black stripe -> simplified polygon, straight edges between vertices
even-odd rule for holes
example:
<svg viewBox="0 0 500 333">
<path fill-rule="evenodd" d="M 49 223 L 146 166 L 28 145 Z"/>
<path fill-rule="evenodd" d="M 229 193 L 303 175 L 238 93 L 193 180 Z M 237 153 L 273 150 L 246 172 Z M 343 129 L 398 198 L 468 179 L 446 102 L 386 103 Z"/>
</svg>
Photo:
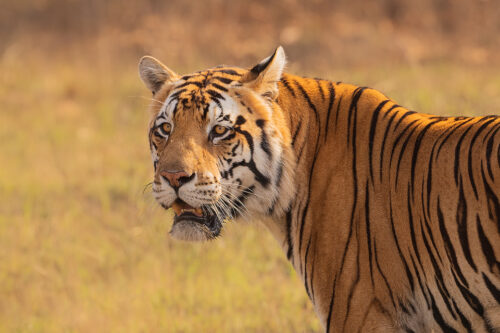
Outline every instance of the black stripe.
<svg viewBox="0 0 500 333">
<path fill-rule="evenodd" d="M 239 73 L 234 70 L 228 69 L 214 69 L 216 70 L 212 70 L 212 72 L 217 73 L 222 73 L 230 75 L 238 76 L 242 76 L 243 75 Z"/>
<path fill-rule="evenodd" d="M 478 235 L 483 253 L 485 257 L 490 268 L 490 272 L 492 272 L 500 270 L 500 263 L 496 259 L 494 251 L 492 246 L 482 227 L 481 222 L 478 214 L 476 217 L 476 222 L 478 233 Z"/>
<path fill-rule="evenodd" d="M 205 106 L 203 108 L 203 113 L 202 118 L 205 119 L 206 119 L 209 109 L 209 104 L 205 104 Z"/>
<path fill-rule="evenodd" d="M 448 291 L 445 286 L 445 284 L 436 277 L 435 278 L 435 282 L 438 287 L 438 290 L 441 297 L 444 302 L 447 309 L 454 319 L 457 320 L 457 316 L 451 305 L 450 300 L 448 300 L 452 297 L 450 296 Z"/>
<path fill-rule="evenodd" d="M 486 285 L 490 292 L 498 303 L 500 303 L 500 291 L 491 281 L 484 273 L 482 273 L 483 279 Z"/>
<path fill-rule="evenodd" d="M 330 81 L 329 86 L 329 95 L 330 97 L 328 107 L 327 116 L 325 126 L 325 137 L 324 141 L 326 142 L 328 133 L 329 126 L 330 126 L 329 122 L 331 111 L 335 97 L 335 90 L 332 83 Z"/>
<path fill-rule="evenodd" d="M 468 320 L 460 310 L 457 305 L 454 299 L 452 299 L 452 302 L 457 313 L 463 326 L 466 328 L 468 333 L 473 333 L 473 332 L 470 321 Z"/>
<path fill-rule="evenodd" d="M 399 112 L 395 112 L 391 117 L 386 127 L 384 135 L 381 146 L 380 163 L 379 168 L 380 176 L 380 180 L 382 180 L 383 174 L 383 166 L 384 152 L 386 145 L 386 141 L 388 137 L 388 133 L 392 123 L 398 113 Z M 384 113 L 384 117 L 392 110 L 400 106 L 394 105 Z"/>
<path fill-rule="evenodd" d="M 490 178 L 493 178 L 493 174 L 491 166 L 491 160 L 493 144 L 495 137 L 496 133 L 500 130 L 500 124 L 497 124 L 495 131 L 493 132 L 489 138 L 487 143 L 486 154 L 486 160 L 489 176 L 490 174 Z"/>
<path fill-rule="evenodd" d="M 369 139 L 369 158 L 370 174 L 373 182 L 373 149 L 375 133 L 379 114 L 381 110 L 389 100 L 385 100 L 379 104 L 373 112 L 370 126 Z"/>
<path fill-rule="evenodd" d="M 443 259 L 442 258 L 435 242 L 433 234 L 434 234 L 433 231 L 430 226 L 430 214 L 427 215 L 425 211 L 424 204 L 423 206 L 424 200 L 423 196 L 424 194 L 424 182 L 422 182 L 421 196 L 422 210 L 423 221 L 434 249 L 438 257 L 440 262 L 443 263 Z M 431 157 L 432 159 L 432 154 Z"/>
<path fill-rule="evenodd" d="M 398 130 L 397 129 L 402 122 L 405 118 L 411 115 L 413 115 L 417 112 L 412 111 L 408 111 L 408 109 L 403 115 L 397 122 L 395 125 L 394 130 Z"/>
<path fill-rule="evenodd" d="M 441 211 L 440 200 L 438 196 L 437 201 L 437 209 L 439 226 L 442 237 L 448 257 L 452 264 L 453 271 L 457 272 L 458 276 L 464 285 L 465 284 L 468 288 L 468 284 L 462 272 L 458 263 L 456 252 L 451 241 L 450 237 L 446 228 L 442 210 Z"/>
<path fill-rule="evenodd" d="M 177 89 L 190 85 L 195 85 L 199 88 L 203 87 L 202 86 L 202 83 L 197 81 L 189 81 L 185 82 L 175 87 L 175 89 Z"/>
<path fill-rule="evenodd" d="M 345 328 L 347 321 L 349 317 L 351 307 L 351 303 L 353 299 L 354 292 L 359 282 L 360 278 L 360 241 L 358 233 L 356 231 L 357 244 L 356 263 L 356 275 L 354 280 L 350 287 L 347 300 L 346 317 L 345 315 L 343 325 L 341 331 L 345 333 Z"/>
<path fill-rule="evenodd" d="M 397 104 L 394 104 L 392 107 L 385 112 L 384 113 L 382 117 L 382 120 L 384 120 L 391 112 L 393 110 L 401 106 Z M 393 115 L 394 117 L 394 114 Z"/>
<path fill-rule="evenodd" d="M 395 174 L 396 174 L 396 188 L 398 184 L 399 176 L 403 173 L 399 172 L 402 159 L 406 151 L 407 151 L 408 145 L 409 140 L 413 137 L 413 135 L 417 130 L 419 127 L 420 123 L 417 123 L 417 125 L 413 127 L 408 135 L 405 140 L 401 145 L 401 149 L 399 154 L 398 161 Z M 390 163 L 390 168 L 392 165 L 392 163 Z M 412 191 L 412 195 L 413 197 L 413 193 Z M 411 183 L 410 186 L 411 188 Z"/>
<path fill-rule="evenodd" d="M 330 332 L 330 328 L 333 311 L 333 309 L 335 294 L 336 286 L 337 276 L 336 274 L 333 282 L 332 285 L 332 291 L 330 299 L 329 309 L 326 326 L 326 333 L 328 333 Z"/>
<path fill-rule="evenodd" d="M 301 223 L 300 228 L 298 242 L 299 240 L 299 254 L 300 254 L 302 246 L 303 233 L 307 215 L 309 205 L 310 191 L 308 191 L 306 204 L 304 209 L 302 213 Z M 300 270 L 302 274 L 302 262 L 300 266 Z"/>
<path fill-rule="evenodd" d="M 179 106 L 179 100 L 175 99 L 176 102 L 174 107 L 173 110 L 172 118 L 175 118 L 177 113 L 177 111 L 178 113 L 180 109 Z M 169 103 L 175 100 L 171 100 L 168 104 L 171 104 Z"/>
<path fill-rule="evenodd" d="M 434 298 L 431 292 L 429 290 L 429 294 L 431 298 L 431 303 L 433 315 L 434 318 L 443 331 L 444 333 L 448 333 L 457 332 L 456 330 L 447 323 L 446 322 L 442 316 L 441 313 L 436 305 L 435 299 Z"/>
<path fill-rule="evenodd" d="M 495 222 L 496 222 L 498 232 L 500 233 L 500 204 L 499 199 L 489 185 L 488 182 L 484 181 L 485 191 L 486 189 L 487 204 L 488 208 L 489 218 Z"/>
<path fill-rule="evenodd" d="M 294 147 L 296 139 L 297 139 L 297 136 L 301 128 L 302 122 L 303 121 L 299 120 L 298 124 L 294 133 L 292 137 L 291 146 Z"/>
<path fill-rule="evenodd" d="M 437 154 L 438 156 L 442 148 L 449 138 L 460 128 L 468 123 L 474 119 L 475 118 L 468 118 L 463 121 L 463 122 L 458 124 L 457 126 L 453 128 L 449 128 L 444 131 L 446 131 L 450 130 L 450 132 L 441 143 L 438 149 Z"/>
<path fill-rule="evenodd" d="M 218 76 L 215 76 L 211 77 L 211 80 L 219 80 L 221 82 L 225 84 L 229 84 L 233 82 L 234 82 L 234 80 L 227 78 Z"/>
<path fill-rule="evenodd" d="M 321 96 L 322 101 L 323 100 L 325 99 L 325 95 L 322 88 L 321 83 L 321 81 L 317 79 L 316 78 L 317 87 L 319 92 Z"/>
<path fill-rule="evenodd" d="M 295 81 L 294 81 L 296 86 L 297 86 L 306 100 L 309 106 L 313 111 L 315 115 L 317 121 L 319 121 L 319 115 L 317 110 L 315 106 L 311 100 L 310 97 L 307 92 L 299 82 Z M 319 131 L 319 128 L 318 129 Z"/>
<path fill-rule="evenodd" d="M 276 180 L 275 185 L 279 188 L 280 183 L 281 183 L 283 172 L 284 163 L 283 160 L 282 156 L 280 156 L 280 159 L 278 163 L 278 167 Z"/>
<path fill-rule="evenodd" d="M 414 292 L 415 288 L 414 280 L 413 275 L 412 275 L 407 262 L 403 255 L 398 239 L 395 228 L 392 205 L 392 200 L 390 200 L 390 219 L 392 232 L 393 236 L 399 255 L 404 266 L 405 270 L 412 292 Z"/>
<path fill-rule="evenodd" d="M 254 174 L 255 179 L 264 187 L 267 187 L 270 183 L 270 179 L 259 171 L 255 163 L 254 158 L 254 144 L 252 135 L 246 131 L 241 129 L 240 125 L 246 121 L 241 115 L 237 119 L 234 130 L 239 133 L 243 135 L 246 139 L 250 149 L 251 154 L 251 158 L 249 162 L 243 161 L 233 163 L 232 167 L 228 171 L 231 175 L 233 169 L 240 166 L 244 166 L 248 167 L 250 171 Z"/>
<path fill-rule="evenodd" d="M 362 94 L 366 87 L 359 87 L 354 90 L 353 95 L 349 109 L 348 117 L 347 132 L 347 142 L 350 142 L 351 128 L 352 118 L 356 119 L 357 109 L 357 105 Z M 352 126 L 353 130 L 351 131 L 355 131 L 356 127 L 356 121 L 354 121 L 354 126 Z M 353 142 L 355 141 L 353 138 Z"/>
<path fill-rule="evenodd" d="M 495 119 L 490 119 L 480 126 L 476 131 L 469 145 L 468 164 L 468 172 L 470 181 L 475 195 L 476 199 L 478 199 L 478 194 L 475 183 L 473 175 L 472 164 L 472 152 L 474 144 L 477 139 L 481 133 L 491 122 L 495 121 Z M 484 118 L 482 120 L 486 119 L 488 118 Z"/>
<path fill-rule="evenodd" d="M 218 92 L 214 90 L 210 89 L 206 89 L 205 91 L 214 99 L 219 100 L 225 100 L 224 96 L 223 96 Z"/>
<path fill-rule="evenodd" d="M 431 304 L 425 289 L 424 289 L 422 281 L 420 277 L 420 272 L 419 272 L 415 263 L 415 261 L 412 254 L 410 252 L 409 256 L 410 255 L 411 262 L 414 269 L 416 278 L 422 294 L 426 303 L 428 309 L 431 309 Z"/>
<path fill-rule="evenodd" d="M 438 290 L 449 312 L 455 320 L 457 319 L 456 315 L 453 310 L 449 301 L 451 297 L 449 292 L 446 287 L 440 267 L 437 262 L 431 249 L 423 228 L 421 223 L 421 232 L 424 244 L 426 248 L 428 256 L 431 260 L 431 263 L 435 274 L 434 279 L 438 288 Z"/>
<path fill-rule="evenodd" d="M 458 186 L 459 169 L 460 163 L 460 152 L 462 143 L 465 138 L 467 134 L 473 127 L 473 125 L 468 127 L 465 131 L 460 137 L 455 147 L 455 156 L 454 175 L 455 182 Z"/>
<path fill-rule="evenodd" d="M 396 308 L 396 304 L 394 298 L 393 291 L 392 293 L 392 288 L 389 283 L 387 279 L 387 278 L 383 272 L 379 262 L 378 259 L 378 253 L 376 245 L 376 238 L 374 238 L 373 241 L 374 255 L 376 266 L 379 272 L 383 279 L 388 291 L 394 308 Z"/>
<path fill-rule="evenodd" d="M 469 245 L 468 234 L 469 234 L 467 226 L 468 222 L 467 209 L 467 203 L 464 192 L 463 187 L 463 182 L 461 179 L 459 189 L 459 197 L 457 207 L 456 219 L 458 232 L 460 243 L 464 253 L 466 259 L 470 266 L 477 272 L 477 268 L 472 258 Z"/>
<path fill-rule="evenodd" d="M 222 91 L 227 92 L 228 90 L 228 89 L 216 83 L 211 83 L 211 87 L 212 86 Z"/>
<path fill-rule="evenodd" d="M 262 149 L 266 154 L 267 155 L 269 160 L 272 160 L 272 154 L 269 143 L 267 137 L 267 135 L 265 131 L 262 131 L 261 136 L 261 143 L 260 145 Z"/>
<path fill-rule="evenodd" d="M 433 142 L 433 144 L 431 152 L 429 158 L 429 163 L 427 169 L 426 191 L 427 196 L 426 207 L 427 214 L 424 213 L 424 218 L 426 215 L 430 217 L 431 213 L 430 212 L 431 201 L 432 180 L 433 167 L 434 157 L 434 153 L 438 142 L 441 137 L 441 135 L 438 139 Z M 427 216 L 425 219 L 427 229 L 429 230 L 429 234 L 432 235 L 430 231 L 430 227 L 428 225 Z M 424 202 L 423 200 L 422 203 Z"/>
<path fill-rule="evenodd" d="M 366 232 L 368 251 L 369 261 L 370 275 L 372 283 L 372 286 L 374 286 L 373 270 L 372 257 L 371 235 L 370 228 L 370 216 L 369 197 L 368 180 L 366 181 L 365 190 L 365 216 Z"/>
<path fill-rule="evenodd" d="M 466 287 L 459 281 L 458 280 L 456 275 L 454 271 L 452 269 L 452 275 L 455 281 L 457 286 L 463 297 L 472 309 L 483 318 L 484 310 L 484 309 L 477 296 L 476 296 L 470 291 L 468 287 Z"/>
<path fill-rule="evenodd" d="M 187 89 L 180 89 L 173 93 L 169 96 L 172 100 L 178 98 L 181 93 L 182 95 L 182 93 L 187 91 Z"/>
<path fill-rule="evenodd" d="M 412 188 L 414 187 L 414 183 L 416 178 L 415 176 L 415 172 L 419 150 L 424 136 L 427 131 L 438 121 L 434 121 L 426 125 L 420 132 L 415 141 L 415 143 L 413 149 L 413 153 L 411 161 L 411 178 Z"/>
<path fill-rule="evenodd" d="M 397 137 L 396 140 L 391 143 L 390 146 L 392 146 L 392 148 L 389 161 L 389 169 L 391 168 L 394 154 L 395 152 L 396 147 L 397 147 L 399 142 L 410 128 L 413 127 L 411 126 L 420 120 L 416 119 L 415 119 L 408 124 Z M 401 150 L 404 150 L 405 147 L 402 147 Z"/>
<path fill-rule="evenodd" d="M 408 188 L 407 195 L 407 208 L 408 214 L 409 228 L 411 237 L 411 241 L 413 249 L 416 255 L 417 260 L 425 276 L 425 274 L 424 265 L 422 264 L 421 257 L 418 247 L 415 230 L 416 231 L 417 229 L 414 225 L 413 211 L 411 206 L 410 191 Z"/>
<path fill-rule="evenodd" d="M 308 283 L 307 274 L 308 276 L 307 269 L 307 263 L 310 245 L 311 243 L 311 238 L 313 237 L 309 237 L 309 240 L 307 245 L 306 248 L 304 259 L 304 270 L 303 268 L 304 274 L 304 282 L 306 290 L 306 292 L 310 299 L 312 300 L 312 298 L 309 287 Z"/>
<path fill-rule="evenodd" d="M 294 97 L 296 97 L 295 93 L 293 89 L 290 85 L 288 81 L 284 78 L 282 78 L 281 81 L 285 87 L 291 94 Z"/>
<path fill-rule="evenodd" d="M 288 245 L 287 254 L 287 258 L 290 260 L 292 258 L 293 252 L 293 240 L 291 235 L 292 221 L 292 216 L 290 208 L 289 209 L 286 213 L 286 220 L 287 240 Z"/>
<path fill-rule="evenodd" d="M 315 303 L 314 281 L 314 271 L 316 264 L 315 265 L 316 253 L 317 239 L 317 235 L 316 232 L 314 235 L 314 239 L 312 240 L 314 244 L 313 259 L 313 261 L 311 265 L 310 284 L 311 295 L 313 304 Z"/>
<path fill-rule="evenodd" d="M 299 149 L 299 152 L 296 157 L 297 157 L 296 161 L 298 166 L 298 164 L 299 164 L 305 147 L 307 146 L 307 142 L 305 139 L 302 145 Z"/>
</svg>

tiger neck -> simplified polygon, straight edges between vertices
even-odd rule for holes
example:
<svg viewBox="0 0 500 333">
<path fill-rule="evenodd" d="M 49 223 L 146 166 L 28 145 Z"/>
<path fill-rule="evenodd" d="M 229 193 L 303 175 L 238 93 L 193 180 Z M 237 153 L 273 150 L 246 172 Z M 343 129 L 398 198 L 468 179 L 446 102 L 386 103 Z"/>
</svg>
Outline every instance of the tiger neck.
<svg viewBox="0 0 500 333">
<path fill-rule="evenodd" d="M 282 243 L 288 258 L 304 282 L 306 290 L 322 321 L 326 323 L 328 314 L 317 310 L 331 308 L 330 300 L 317 289 L 332 288 L 320 279 L 317 266 L 330 272 L 338 272 L 343 263 L 336 256 L 342 257 L 343 249 L 350 226 L 348 222 L 356 206 L 351 204 L 352 190 L 357 188 L 357 171 L 367 174 L 365 169 L 370 165 L 367 154 L 359 153 L 369 151 L 370 136 L 375 122 L 380 126 L 386 121 L 373 116 L 385 106 L 388 110 L 398 106 L 382 94 L 374 90 L 341 83 L 283 75 L 279 85 L 278 103 L 286 119 L 291 137 L 290 146 L 294 152 L 296 165 L 293 179 L 296 186 L 296 192 L 287 213 L 277 224 L 282 227 L 273 233 Z M 325 252 L 330 254 L 325 259 Z"/>
<path fill-rule="evenodd" d="M 294 193 L 285 214 L 269 219 L 262 220 L 282 246 L 288 257 L 300 273 L 300 268 L 296 264 L 294 258 L 303 251 L 304 245 L 302 239 L 304 222 L 308 209 L 310 197 L 310 184 L 318 152 L 325 142 L 328 134 L 323 125 L 338 112 L 335 105 L 335 94 L 333 90 L 333 83 L 325 80 L 307 79 L 291 75 L 284 74 L 279 84 L 279 96 L 277 100 L 290 133 L 289 141 L 285 148 L 290 150 L 292 158 L 283 160 L 289 164 L 289 169 L 293 169 L 290 179 L 294 183 Z M 282 187 L 279 192 L 284 192 Z"/>
</svg>

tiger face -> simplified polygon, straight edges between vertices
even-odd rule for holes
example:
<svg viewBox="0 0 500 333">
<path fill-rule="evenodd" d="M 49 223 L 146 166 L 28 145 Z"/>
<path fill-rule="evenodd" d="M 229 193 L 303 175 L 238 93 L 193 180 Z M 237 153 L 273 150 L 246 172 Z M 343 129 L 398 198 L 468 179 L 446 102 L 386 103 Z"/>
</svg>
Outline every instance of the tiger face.
<svg viewBox="0 0 500 333">
<path fill-rule="evenodd" d="M 293 187 L 290 183 L 292 168 L 289 162 L 293 160 L 289 133 L 283 130 L 283 117 L 276 100 L 278 93 L 277 82 L 280 78 L 285 62 L 285 55 L 279 47 L 273 55 L 265 59 L 250 70 L 236 68 L 220 67 L 180 77 L 151 56 L 142 58 L 139 65 L 140 78 L 153 93 L 153 100 L 151 106 L 152 115 L 149 132 L 149 140 L 154 169 L 153 194 L 158 203 L 166 209 L 173 208 L 175 215 L 171 233 L 174 238 L 195 241 L 212 239 L 219 235 L 226 219 L 263 214 L 270 215 L 283 212 L 288 206 L 293 194 Z"/>
</svg>

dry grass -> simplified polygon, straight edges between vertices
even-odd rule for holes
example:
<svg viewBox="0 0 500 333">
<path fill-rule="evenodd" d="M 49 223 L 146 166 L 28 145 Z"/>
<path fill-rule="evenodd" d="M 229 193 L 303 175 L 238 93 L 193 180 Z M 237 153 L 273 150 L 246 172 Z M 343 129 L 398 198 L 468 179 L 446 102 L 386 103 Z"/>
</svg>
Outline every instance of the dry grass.
<svg viewBox="0 0 500 333">
<path fill-rule="evenodd" d="M 0 120 L 0 331 L 43 332 L 82 331 L 264 332 L 316 332 L 320 328 L 301 284 L 276 243 L 262 226 L 228 224 L 222 239 L 205 244 L 188 244 L 176 242 L 167 237 L 171 216 L 157 208 L 144 186 L 152 179 L 146 139 L 147 95 L 135 74 L 135 64 L 128 64 L 121 73 L 58 65 L 45 68 L 36 63 L 26 67 L 13 62 L 2 65 Z M 464 68 L 451 64 L 437 64 L 432 66 L 366 69 L 360 68 L 333 72 L 322 75 L 333 79 L 367 84 L 380 89 L 400 102 L 416 109 L 444 114 L 487 114 L 500 110 L 500 81 L 498 73 L 478 68 Z"/>
</svg>

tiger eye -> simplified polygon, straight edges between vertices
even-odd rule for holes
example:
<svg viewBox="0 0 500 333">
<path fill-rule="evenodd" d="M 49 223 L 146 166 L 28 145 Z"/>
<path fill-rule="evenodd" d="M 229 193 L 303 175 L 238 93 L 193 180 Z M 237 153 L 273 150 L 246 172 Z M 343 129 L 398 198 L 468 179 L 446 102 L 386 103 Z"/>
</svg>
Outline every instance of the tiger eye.
<svg viewBox="0 0 500 333">
<path fill-rule="evenodd" d="M 169 123 L 164 123 L 161 125 L 161 129 L 167 134 L 170 134 L 171 128 L 171 124 Z"/>
<path fill-rule="evenodd" d="M 227 128 L 223 126 L 217 125 L 216 127 L 215 125 L 214 131 L 217 135 L 221 135 L 225 133 L 227 130 Z"/>
</svg>

